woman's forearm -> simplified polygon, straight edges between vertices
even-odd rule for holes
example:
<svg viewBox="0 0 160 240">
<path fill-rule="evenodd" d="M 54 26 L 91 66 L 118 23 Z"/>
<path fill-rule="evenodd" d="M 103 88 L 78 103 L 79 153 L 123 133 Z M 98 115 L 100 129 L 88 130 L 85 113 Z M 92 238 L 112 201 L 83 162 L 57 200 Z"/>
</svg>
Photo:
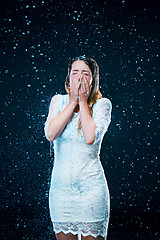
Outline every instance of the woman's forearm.
<svg viewBox="0 0 160 240">
<path fill-rule="evenodd" d="M 91 144 L 94 142 L 95 137 L 95 133 L 96 125 L 93 119 L 92 118 L 90 113 L 89 110 L 87 103 L 81 102 L 79 103 L 80 109 L 80 116 L 82 128 L 83 134 L 86 140 L 86 143 L 90 145 Z"/>
<path fill-rule="evenodd" d="M 48 128 L 47 135 L 50 141 L 52 141 L 56 139 L 61 133 L 65 127 L 69 120 L 76 106 L 76 103 L 74 101 L 70 101 L 68 105 L 66 106 L 64 110 L 53 119 L 52 120 L 49 124 Z"/>
</svg>

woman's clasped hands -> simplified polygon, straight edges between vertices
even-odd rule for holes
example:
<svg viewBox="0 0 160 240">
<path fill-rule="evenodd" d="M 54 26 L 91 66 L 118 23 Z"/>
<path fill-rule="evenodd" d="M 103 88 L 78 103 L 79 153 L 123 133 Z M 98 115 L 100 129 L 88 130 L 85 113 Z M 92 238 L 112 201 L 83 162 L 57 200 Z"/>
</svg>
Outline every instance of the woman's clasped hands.
<svg viewBox="0 0 160 240">
<path fill-rule="evenodd" d="M 80 75 L 82 74 L 76 74 L 76 75 L 71 77 L 70 80 L 70 92 L 72 97 L 73 95 L 74 100 L 77 100 L 77 104 L 79 101 L 79 103 L 84 102 L 82 103 L 87 103 L 88 98 L 90 94 L 92 86 L 90 83 L 90 79 L 84 74 Z"/>
</svg>

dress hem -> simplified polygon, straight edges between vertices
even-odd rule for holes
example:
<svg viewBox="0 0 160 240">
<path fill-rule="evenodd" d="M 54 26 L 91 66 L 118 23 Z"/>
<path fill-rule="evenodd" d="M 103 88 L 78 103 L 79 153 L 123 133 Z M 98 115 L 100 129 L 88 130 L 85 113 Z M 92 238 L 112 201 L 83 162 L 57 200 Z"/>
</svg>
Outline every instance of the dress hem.
<svg viewBox="0 0 160 240">
<path fill-rule="evenodd" d="M 66 234 L 71 233 L 74 235 L 79 234 L 83 235 L 84 237 L 88 236 L 92 236 L 96 238 L 96 237 L 101 236 L 101 237 L 105 237 L 108 235 L 106 234 L 104 235 L 100 234 L 96 235 L 98 234 L 94 234 L 90 232 L 85 233 L 81 231 L 73 232 L 75 231 L 67 230 L 63 230 L 59 229 L 61 230 L 56 231 L 58 230 L 54 231 L 56 230 L 53 231 L 57 234 L 61 232 L 62 232 Z"/>
</svg>

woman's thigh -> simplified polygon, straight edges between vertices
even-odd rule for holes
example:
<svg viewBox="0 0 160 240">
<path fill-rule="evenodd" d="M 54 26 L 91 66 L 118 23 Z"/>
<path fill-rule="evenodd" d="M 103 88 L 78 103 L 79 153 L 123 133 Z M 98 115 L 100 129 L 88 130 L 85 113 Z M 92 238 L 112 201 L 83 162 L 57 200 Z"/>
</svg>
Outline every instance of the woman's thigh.
<svg viewBox="0 0 160 240">
<path fill-rule="evenodd" d="M 82 240 L 106 240 L 106 237 L 97 236 L 96 238 L 92 236 L 89 236 L 91 235 L 84 237 L 82 234 Z"/>
<path fill-rule="evenodd" d="M 62 232 L 56 234 L 55 232 L 56 239 L 59 240 L 78 240 L 78 235 L 74 235 L 71 233 L 66 234 Z"/>
</svg>

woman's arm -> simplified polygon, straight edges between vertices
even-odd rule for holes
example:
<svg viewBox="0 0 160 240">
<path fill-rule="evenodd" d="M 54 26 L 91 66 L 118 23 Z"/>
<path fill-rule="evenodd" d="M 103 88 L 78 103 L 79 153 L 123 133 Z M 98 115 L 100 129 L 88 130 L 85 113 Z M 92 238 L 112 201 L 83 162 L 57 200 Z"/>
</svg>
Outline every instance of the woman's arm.
<svg viewBox="0 0 160 240">
<path fill-rule="evenodd" d="M 79 103 L 80 109 L 80 116 L 82 128 L 82 130 L 85 140 L 86 138 L 86 143 L 90 145 L 94 142 L 95 138 L 95 133 L 96 125 L 90 114 L 88 106 L 85 102 L 81 102 Z"/>
<path fill-rule="evenodd" d="M 85 77 L 83 77 L 81 82 L 79 92 L 79 98 L 80 116 L 82 128 L 82 131 L 87 144 L 91 145 L 94 141 L 95 137 L 95 133 L 96 125 L 92 118 L 91 113 L 90 115 L 89 108 L 87 102 L 89 96 L 91 91 L 92 85 L 89 85 Z"/>
<path fill-rule="evenodd" d="M 53 118 L 49 124 L 47 134 L 47 136 L 50 141 L 54 141 L 62 132 L 69 120 L 77 104 L 74 100 L 71 100 L 62 112 L 58 114 L 55 118 Z"/>
<path fill-rule="evenodd" d="M 93 112 L 92 118 L 87 104 L 88 94 L 90 94 L 91 88 L 92 87 L 88 85 L 87 81 L 84 79 L 81 84 L 81 87 L 79 91 L 80 97 L 79 106 L 80 104 L 80 115 L 82 127 L 83 134 L 86 140 L 86 143 L 90 145 L 93 144 L 93 145 L 97 143 L 103 136 L 107 130 L 111 120 L 111 114 L 112 106 L 111 101 L 105 98 L 99 99 L 98 103 L 97 103 L 95 108 L 95 112 Z"/>
<path fill-rule="evenodd" d="M 78 101 L 78 92 L 79 86 L 80 84 L 78 79 L 74 79 L 73 77 L 70 82 L 70 90 L 69 103 L 61 113 L 60 113 L 55 117 L 52 120 L 49 124 L 47 134 L 47 136 L 50 141 L 54 141 L 62 132 L 68 122 L 70 118 L 73 113 L 74 110 L 77 105 Z"/>
<path fill-rule="evenodd" d="M 107 131 L 111 121 L 111 118 L 112 104 L 110 100 L 106 98 L 101 98 L 96 102 L 92 117 L 91 116 L 89 110 L 88 105 L 81 103 L 81 118 L 82 128 L 83 134 L 86 140 L 87 144 L 91 144 L 93 145 L 97 143 L 104 135 L 106 131 Z"/>
</svg>

